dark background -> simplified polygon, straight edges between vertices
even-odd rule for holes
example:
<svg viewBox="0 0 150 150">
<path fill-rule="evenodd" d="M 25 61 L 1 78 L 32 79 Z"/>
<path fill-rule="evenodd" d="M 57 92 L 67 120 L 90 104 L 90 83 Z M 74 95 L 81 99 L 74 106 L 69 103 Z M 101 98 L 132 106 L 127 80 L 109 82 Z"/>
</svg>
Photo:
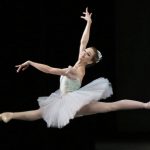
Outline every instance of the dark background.
<svg viewBox="0 0 150 150">
<path fill-rule="evenodd" d="M 77 59 L 80 39 L 82 35 L 85 25 L 85 21 L 80 18 L 87 5 L 92 13 L 93 20 L 90 39 L 88 46 L 95 46 L 102 52 L 103 58 L 99 64 L 88 69 L 83 84 L 84 85 L 100 76 L 108 78 L 112 84 L 114 95 L 105 101 L 116 101 L 122 99 L 133 99 L 145 102 L 149 101 L 149 86 L 150 82 L 149 78 L 150 74 L 149 67 L 150 63 L 149 59 L 150 53 L 149 49 L 150 45 L 149 37 L 150 31 L 150 24 L 149 20 L 150 16 L 150 10 L 147 2 L 143 1 L 139 2 L 135 1 L 124 0 L 108 1 L 110 0 L 102 1 L 79 0 L 73 1 L 66 0 L 54 1 L 15 1 L 5 0 L 0 4 L 1 12 L 1 42 L 0 65 L 1 69 L 0 78 L 0 87 L 1 92 L 0 101 L 0 111 L 24 111 L 38 108 L 38 104 L 36 100 L 39 96 L 43 96 L 48 95 L 59 87 L 59 77 L 57 76 L 44 74 L 31 67 L 24 72 L 17 74 L 14 66 L 28 60 L 47 64 L 51 66 L 63 68 L 74 64 Z M 6 124 L 0 122 L 1 147 L 4 149 L 19 149 L 22 147 L 30 149 L 32 147 L 38 147 L 45 150 L 50 149 L 94 149 L 95 142 L 109 139 L 120 138 L 126 139 L 131 138 L 142 138 L 149 137 L 150 129 L 150 112 L 147 110 L 125 110 L 102 114 L 98 114 L 74 119 L 64 129 L 47 128 L 45 122 L 41 120 L 29 122 L 14 120 Z"/>
</svg>

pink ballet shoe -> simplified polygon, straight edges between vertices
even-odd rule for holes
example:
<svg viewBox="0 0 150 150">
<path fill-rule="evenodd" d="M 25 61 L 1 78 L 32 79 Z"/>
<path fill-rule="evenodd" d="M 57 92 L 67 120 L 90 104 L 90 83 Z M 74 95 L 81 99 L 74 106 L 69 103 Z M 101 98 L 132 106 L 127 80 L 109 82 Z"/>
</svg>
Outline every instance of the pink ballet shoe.
<svg viewBox="0 0 150 150">
<path fill-rule="evenodd" d="M 146 109 L 150 109 L 150 102 L 147 102 L 146 105 L 145 109 L 146 107 Z"/>
<path fill-rule="evenodd" d="M 2 121 L 2 114 L 0 114 L 0 121 Z"/>
<path fill-rule="evenodd" d="M 2 121 L 3 119 L 3 122 L 7 123 L 12 119 L 13 113 L 9 112 L 5 112 L 7 113 L 2 113 L 1 116 Z"/>
</svg>

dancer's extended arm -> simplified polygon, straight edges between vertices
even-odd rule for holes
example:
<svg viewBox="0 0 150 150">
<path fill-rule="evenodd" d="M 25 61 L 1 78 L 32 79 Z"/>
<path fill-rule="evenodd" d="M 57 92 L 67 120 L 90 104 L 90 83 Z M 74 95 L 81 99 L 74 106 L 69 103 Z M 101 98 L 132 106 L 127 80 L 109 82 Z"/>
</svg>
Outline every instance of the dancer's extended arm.
<svg viewBox="0 0 150 150">
<path fill-rule="evenodd" d="M 16 65 L 17 69 L 17 73 L 18 72 L 26 70 L 29 66 L 32 66 L 40 71 L 44 72 L 45 73 L 59 75 L 66 75 L 67 68 L 62 69 L 58 68 L 51 67 L 47 65 L 39 63 L 34 62 L 29 60 L 30 61 L 27 61 L 19 65 Z"/>
<path fill-rule="evenodd" d="M 86 16 L 82 16 L 80 17 L 87 21 L 86 24 L 85 28 L 80 41 L 80 49 L 79 47 L 80 53 L 83 49 L 84 51 L 88 43 L 90 35 L 90 30 L 92 22 L 91 15 L 93 14 L 88 12 L 88 8 L 87 7 L 85 12 L 82 13 Z"/>
</svg>

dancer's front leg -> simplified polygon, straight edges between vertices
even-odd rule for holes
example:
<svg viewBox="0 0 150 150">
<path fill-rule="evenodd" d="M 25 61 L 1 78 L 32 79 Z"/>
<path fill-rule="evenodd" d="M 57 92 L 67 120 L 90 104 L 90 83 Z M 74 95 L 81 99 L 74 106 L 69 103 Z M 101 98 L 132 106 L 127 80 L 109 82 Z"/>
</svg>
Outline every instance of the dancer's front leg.
<svg viewBox="0 0 150 150">
<path fill-rule="evenodd" d="M 39 109 L 35 110 L 28 111 L 18 112 L 5 112 L 1 114 L 0 115 L 0 120 L 4 121 L 6 123 L 13 119 L 21 120 L 32 121 L 37 120 L 42 118 L 41 110 Z"/>
<path fill-rule="evenodd" d="M 150 109 L 150 103 L 145 103 L 133 100 L 129 100 L 125 99 L 126 100 L 121 100 L 114 102 L 92 102 L 83 107 L 77 112 L 76 117 L 84 115 L 87 115 L 99 113 L 104 113 L 112 111 L 120 110 L 131 109 Z"/>
</svg>

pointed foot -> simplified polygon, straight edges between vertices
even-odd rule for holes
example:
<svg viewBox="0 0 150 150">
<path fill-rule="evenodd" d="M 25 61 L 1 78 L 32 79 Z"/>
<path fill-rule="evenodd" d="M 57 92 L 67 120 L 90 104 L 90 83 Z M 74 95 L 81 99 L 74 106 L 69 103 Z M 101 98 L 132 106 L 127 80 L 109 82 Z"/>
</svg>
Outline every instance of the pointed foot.
<svg viewBox="0 0 150 150">
<path fill-rule="evenodd" d="M 13 115 L 13 113 L 11 112 L 4 112 L 6 113 L 2 113 L 0 116 L 2 117 L 0 117 L 3 122 L 7 123 L 12 119 Z"/>
</svg>

